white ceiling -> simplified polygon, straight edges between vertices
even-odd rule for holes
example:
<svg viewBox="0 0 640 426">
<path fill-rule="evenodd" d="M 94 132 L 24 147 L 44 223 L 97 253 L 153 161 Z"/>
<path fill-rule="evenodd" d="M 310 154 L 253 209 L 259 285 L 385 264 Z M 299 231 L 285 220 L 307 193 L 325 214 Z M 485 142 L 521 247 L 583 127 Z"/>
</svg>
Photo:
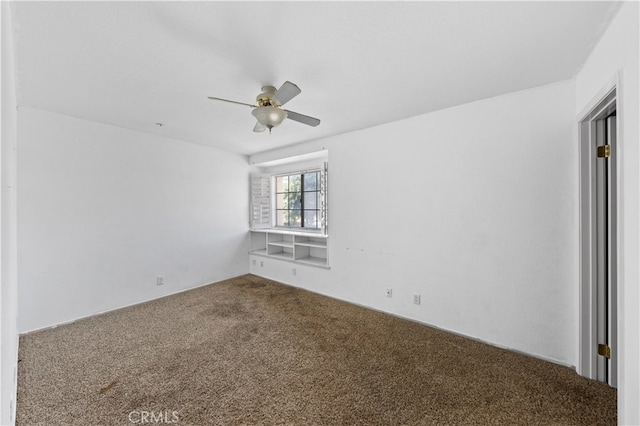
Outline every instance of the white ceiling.
<svg viewBox="0 0 640 426">
<path fill-rule="evenodd" d="M 12 4 L 19 104 L 246 154 L 352 131 L 484 98 L 573 78 L 621 5 L 616 2 L 555 2 L 16 2 Z M 249 107 L 207 100 L 208 95 L 252 103 L 263 85 L 279 86 L 287 79 L 301 87 L 303 93 L 286 104 L 288 109 L 323 120 L 315 129 L 287 119 L 273 134 L 251 132 L 255 123 Z"/>
</svg>

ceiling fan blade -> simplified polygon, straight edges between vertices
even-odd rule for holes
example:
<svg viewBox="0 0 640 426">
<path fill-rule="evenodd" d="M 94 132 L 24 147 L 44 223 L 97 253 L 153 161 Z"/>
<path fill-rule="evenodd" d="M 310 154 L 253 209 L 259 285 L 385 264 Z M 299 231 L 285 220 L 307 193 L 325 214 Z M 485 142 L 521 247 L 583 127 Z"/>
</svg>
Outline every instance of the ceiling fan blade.
<svg viewBox="0 0 640 426">
<path fill-rule="evenodd" d="M 265 126 L 258 122 L 256 122 L 256 124 L 254 127 L 253 132 L 263 132 L 266 130 L 266 126 Z"/>
<path fill-rule="evenodd" d="M 287 113 L 287 118 L 310 126 L 315 127 L 319 125 L 320 124 L 320 120 L 319 119 L 308 116 L 291 111 L 287 110 L 285 110 Z"/>
<path fill-rule="evenodd" d="M 290 100 L 296 96 L 301 93 L 301 89 L 296 85 L 288 81 L 285 81 L 282 86 L 278 89 L 272 99 L 279 105 L 283 105 Z"/>
<path fill-rule="evenodd" d="M 256 105 L 249 104 L 241 102 L 234 101 L 221 98 L 213 97 L 208 97 L 208 99 L 215 100 L 223 101 L 226 102 L 231 103 L 248 106 L 255 109 Z"/>
</svg>

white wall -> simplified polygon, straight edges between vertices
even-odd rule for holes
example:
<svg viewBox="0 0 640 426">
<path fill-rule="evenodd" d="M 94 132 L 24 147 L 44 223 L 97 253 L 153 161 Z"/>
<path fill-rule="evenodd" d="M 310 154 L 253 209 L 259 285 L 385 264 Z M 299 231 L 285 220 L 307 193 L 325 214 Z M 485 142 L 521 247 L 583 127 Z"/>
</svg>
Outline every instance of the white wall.
<svg viewBox="0 0 640 426">
<path fill-rule="evenodd" d="M 34 109 L 21 108 L 18 114 L 18 177 L 20 184 L 18 199 L 18 225 L 19 331 L 24 332 L 57 324 L 242 274 L 248 273 L 248 203 L 247 199 L 248 169 L 246 157 L 206 147 L 136 132 Z M 165 285 L 156 287 L 156 276 L 163 276 Z"/>
<path fill-rule="evenodd" d="M 640 424 L 640 370 L 639 366 L 640 354 L 640 273 L 639 269 L 640 249 L 639 205 L 640 185 L 639 109 L 639 6 L 637 2 L 625 2 L 615 18 L 595 48 L 576 79 L 576 115 L 591 106 L 599 92 L 613 80 L 618 79 L 618 119 L 619 123 L 618 158 L 620 193 L 619 231 L 621 248 L 619 252 L 621 272 L 618 276 L 619 294 L 619 342 L 618 417 L 621 424 Z"/>
<path fill-rule="evenodd" d="M 16 224 L 16 139 L 17 122 L 14 65 L 14 56 L 9 3 L 3 1 L 0 5 L 1 37 L 1 91 L 2 95 L 1 114 L 0 179 L 0 277 L 1 281 L 0 302 L 0 424 L 5 425 L 14 424 L 16 396 L 16 378 L 18 341 L 17 322 L 17 293 Z"/>
<path fill-rule="evenodd" d="M 307 146 L 308 151 L 325 148 L 329 151 L 329 245 L 330 271 L 297 265 L 297 275 L 293 277 L 290 264 L 262 258 L 265 266 L 251 266 L 253 272 L 328 295 L 421 321 L 432 325 L 565 364 L 575 365 L 578 332 L 577 315 L 578 272 L 578 158 L 574 121 L 575 101 L 574 82 L 569 81 L 485 100 L 312 143 Z M 412 305 L 412 293 L 421 293 L 422 305 Z M 393 299 L 385 298 L 384 287 L 393 287 Z M 250 161 L 274 158 L 274 154 L 250 157 Z M 278 153 L 286 158 L 287 149 Z"/>
</svg>

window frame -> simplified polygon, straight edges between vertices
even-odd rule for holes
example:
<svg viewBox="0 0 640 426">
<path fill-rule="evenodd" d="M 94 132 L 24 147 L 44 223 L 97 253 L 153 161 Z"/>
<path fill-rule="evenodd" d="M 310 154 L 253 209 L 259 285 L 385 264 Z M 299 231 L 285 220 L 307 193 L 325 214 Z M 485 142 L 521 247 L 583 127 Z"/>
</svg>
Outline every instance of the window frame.
<svg viewBox="0 0 640 426">
<path fill-rule="evenodd" d="M 328 236 L 328 163 L 326 160 L 320 163 L 306 165 L 297 168 L 294 164 L 290 169 L 268 170 L 251 173 L 250 180 L 249 225 L 251 230 L 272 230 L 276 232 L 306 234 L 314 234 Z M 276 214 L 277 200 L 276 196 L 277 190 L 275 186 L 277 176 L 288 176 L 319 171 L 318 197 L 316 201 L 321 204 L 318 209 L 320 227 L 316 228 L 281 226 L 276 226 L 277 221 Z"/>
<path fill-rule="evenodd" d="M 323 229 L 322 218 L 323 213 L 326 214 L 326 210 L 323 206 L 324 202 L 324 197 L 322 185 L 321 186 L 322 175 L 326 171 L 321 167 L 302 170 L 290 171 L 275 173 L 271 174 L 272 189 L 271 194 L 273 199 L 271 208 L 272 214 L 272 229 L 283 230 L 293 230 L 307 232 L 322 233 Z M 277 179 L 283 177 L 290 177 L 292 176 L 300 176 L 300 210 L 301 226 L 294 226 L 278 225 L 278 212 L 285 211 L 289 212 L 295 209 L 278 209 L 278 194 L 293 193 L 290 191 L 278 192 Z M 316 208 L 308 210 L 317 212 L 317 220 L 318 226 L 314 227 L 304 226 L 305 216 L 305 209 L 304 204 L 305 193 L 316 193 Z M 304 186 L 304 174 L 317 173 L 316 190 L 305 191 Z"/>
</svg>

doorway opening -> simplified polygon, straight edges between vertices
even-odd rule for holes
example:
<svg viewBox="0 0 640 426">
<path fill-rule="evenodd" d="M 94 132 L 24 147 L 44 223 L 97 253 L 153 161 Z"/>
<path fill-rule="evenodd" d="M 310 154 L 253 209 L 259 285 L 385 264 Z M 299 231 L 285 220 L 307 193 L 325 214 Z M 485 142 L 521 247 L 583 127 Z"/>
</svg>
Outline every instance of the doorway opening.
<svg viewBox="0 0 640 426">
<path fill-rule="evenodd" d="M 616 160 L 617 154 L 616 99 L 616 90 L 615 86 L 601 97 L 579 122 L 580 160 L 580 231 L 581 241 L 580 270 L 580 343 L 579 374 L 606 383 L 613 387 L 617 387 L 618 330 L 617 317 L 618 298 L 617 293 L 617 271 L 618 267 L 617 244 L 617 173 Z"/>
</svg>

